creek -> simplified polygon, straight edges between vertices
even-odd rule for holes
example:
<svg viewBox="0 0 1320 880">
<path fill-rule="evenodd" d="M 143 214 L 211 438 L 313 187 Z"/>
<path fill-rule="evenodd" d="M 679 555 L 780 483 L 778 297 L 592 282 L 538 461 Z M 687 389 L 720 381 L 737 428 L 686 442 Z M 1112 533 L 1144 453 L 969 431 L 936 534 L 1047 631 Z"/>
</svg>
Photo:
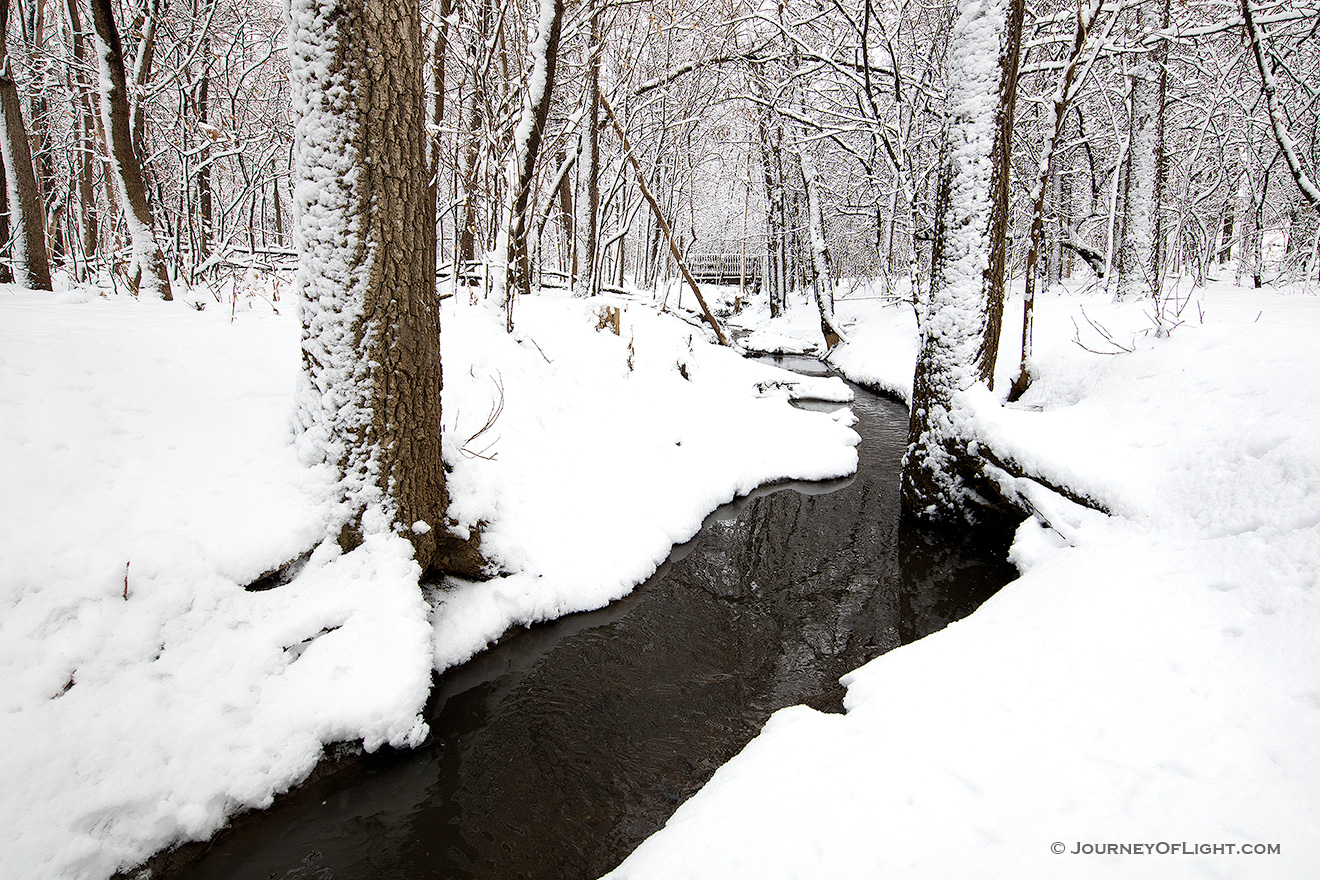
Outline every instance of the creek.
<svg viewBox="0 0 1320 880">
<path fill-rule="evenodd" d="M 828 712 L 842 711 L 841 675 L 886 651 L 931 633 L 968 614 L 1016 574 L 1005 560 L 1009 537 L 926 532 L 899 522 L 898 475 L 909 421 L 905 407 L 855 386 L 861 461 L 854 477 L 822 483 L 783 483 L 764 488 L 711 512 L 697 536 L 675 550 L 659 571 L 629 596 L 601 610 L 514 632 L 471 661 L 438 677 L 426 712 L 432 737 L 419 749 L 343 757 L 262 812 L 240 816 L 196 858 L 156 876 L 203 880 L 356 880 L 360 878 L 591 878 L 611 870 L 748 741 L 778 708 L 803 703 Z M 781 363 L 800 372 L 822 372 L 815 360 L 789 357 Z"/>
</svg>

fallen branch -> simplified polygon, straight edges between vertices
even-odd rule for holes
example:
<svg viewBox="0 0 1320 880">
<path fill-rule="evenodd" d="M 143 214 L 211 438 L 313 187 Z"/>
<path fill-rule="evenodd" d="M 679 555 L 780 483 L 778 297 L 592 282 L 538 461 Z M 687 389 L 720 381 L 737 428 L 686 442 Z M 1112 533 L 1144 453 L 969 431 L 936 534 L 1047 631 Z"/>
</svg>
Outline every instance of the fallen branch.
<svg viewBox="0 0 1320 880">
<path fill-rule="evenodd" d="M 625 156 L 634 169 L 639 189 L 651 208 L 659 226 L 667 241 L 674 259 L 701 306 L 706 320 L 713 329 L 720 344 L 728 347 L 729 343 L 715 317 L 708 306 L 688 268 L 667 221 L 659 205 L 646 182 L 646 176 L 634 154 L 626 134 L 609 103 L 598 89 L 597 95 L 614 131 L 620 140 Z"/>
<path fill-rule="evenodd" d="M 1011 477 L 1030 481 L 1043 487 L 1077 505 L 1107 515 L 1112 515 L 1112 511 L 1104 502 L 1060 484 L 1055 483 L 1042 475 L 1033 472 L 1012 457 L 998 454 L 979 441 L 977 455 L 986 462 Z M 1019 495 L 1015 498 L 1005 497 L 1005 501 L 1030 514 L 1035 511 L 1035 507 Z"/>
</svg>

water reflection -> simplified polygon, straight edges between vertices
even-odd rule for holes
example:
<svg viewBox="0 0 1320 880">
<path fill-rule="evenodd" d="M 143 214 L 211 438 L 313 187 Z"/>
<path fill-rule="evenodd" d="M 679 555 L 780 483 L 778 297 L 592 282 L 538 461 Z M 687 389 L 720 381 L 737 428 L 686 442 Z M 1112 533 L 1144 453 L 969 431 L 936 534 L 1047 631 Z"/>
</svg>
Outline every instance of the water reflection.
<svg viewBox="0 0 1320 880">
<path fill-rule="evenodd" d="M 193 865 L 168 876 L 199 878 L 576 878 L 597 876 L 612 868 L 753 736 L 772 711 L 798 702 L 840 712 L 839 676 L 865 661 L 964 616 L 1012 575 L 1000 546 L 978 546 L 901 526 L 898 517 L 898 464 L 908 428 L 905 409 L 859 389 L 855 407 L 863 440 L 858 475 L 831 485 L 773 486 L 719 509 L 646 585 L 613 606 L 516 633 L 488 652 L 439 678 L 428 711 L 433 739 L 413 753 L 389 752 L 352 761 L 330 779 L 303 787 L 264 813 L 242 818 Z"/>
</svg>

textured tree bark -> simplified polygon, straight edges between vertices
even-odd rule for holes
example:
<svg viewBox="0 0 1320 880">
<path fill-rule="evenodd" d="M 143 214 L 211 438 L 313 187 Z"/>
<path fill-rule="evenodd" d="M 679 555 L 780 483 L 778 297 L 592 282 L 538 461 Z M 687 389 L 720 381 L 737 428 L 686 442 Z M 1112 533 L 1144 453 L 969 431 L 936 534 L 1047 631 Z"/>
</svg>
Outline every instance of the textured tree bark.
<svg viewBox="0 0 1320 880">
<path fill-rule="evenodd" d="M 551 198 L 551 206 L 546 212 L 546 218 L 552 213 L 554 203 L 558 201 L 558 210 L 561 220 L 562 235 L 558 240 L 562 243 L 561 260 L 561 269 L 566 269 L 569 287 L 576 274 L 576 264 L 574 260 L 574 212 L 573 189 L 568 171 L 570 164 L 576 164 L 575 160 L 572 163 L 561 149 L 556 156 L 558 164 L 563 168 L 555 191 Z"/>
<path fill-rule="evenodd" d="M 997 107 L 995 113 L 995 138 L 991 156 L 992 170 L 990 184 L 992 211 L 988 236 L 988 263 L 983 275 L 983 294 L 986 304 L 986 314 L 980 347 L 977 353 L 977 376 L 993 390 L 1005 295 L 1005 273 L 1010 222 L 1009 186 L 1011 177 L 1012 142 L 1025 7 L 1025 0 L 1009 0 L 1004 32 L 998 56 L 1000 75 Z"/>
<path fill-rule="evenodd" d="M 45 70 L 27 89 L 28 114 L 33 164 L 40 198 L 44 213 L 44 224 L 47 234 L 48 267 L 65 263 L 67 249 L 62 218 L 67 206 L 67 200 L 59 190 L 65 189 L 57 177 L 54 158 L 57 150 L 51 127 L 52 114 L 49 99 L 54 92 L 55 84 L 49 70 Z M 46 0 L 29 0 L 21 11 L 24 48 L 28 53 L 38 57 L 46 52 Z"/>
<path fill-rule="evenodd" d="M 154 231 L 154 220 L 141 167 L 131 133 L 131 115 L 122 46 L 113 11 L 113 0 L 92 0 L 91 6 L 100 75 L 101 115 L 112 174 L 122 203 L 131 240 L 133 254 L 129 277 L 134 290 L 154 295 L 166 300 L 172 299 L 164 258 Z"/>
<path fill-rule="evenodd" d="M 1011 145 L 1017 55 L 1022 21 L 1021 0 L 961 0 L 949 47 L 950 115 L 945 127 L 936 187 L 931 289 L 927 301 L 917 304 L 921 342 L 914 376 L 908 446 L 904 458 L 900 489 L 903 515 L 935 522 L 974 522 L 996 506 L 997 496 L 993 482 L 985 478 L 975 436 L 975 399 L 989 389 L 1002 310 L 1002 277 L 992 277 L 1003 271 L 1002 230 L 1005 223 L 1007 155 Z M 997 68 L 985 62 L 997 57 Z"/>
<path fill-rule="evenodd" d="M 205 263 L 209 255 L 213 229 L 212 161 L 205 140 L 197 153 L 194 186 L 198 224 L 196 259 L 193 266 Z M 205 65 L 200 77 L 189 91 L 189 105 L 205 137 L 208 141 L 210 74 Z M 192 15 L 196 18 L 203 14 L 201 0 L 192 0 Z M 209 30 L 204 36 L 200 55 L 207 56 L 210 51 Z M 278 219 L 278 186 L 275 195 L 276 215 Z"/>
<path fill-rule="evenodd" d="M 4 49 L 10 0 L 0 0 L 0 115 L 4 130 L 0 134 L 0 152 L 3 156 L 6 197 L 9 209 L 13 239 L 11 250 L 15 281 L 33 289 L 51 290 L 51 283 L 45 224 L 45 214 L 31 154 L 17 86 L 10 74 L 9 60 Z"/>
<path fill-rule="evenodd" d="M 396 532 L 411 542 L 421 567 L 479 572 L 475 541 L 456 540 L 446 526 L 447 497 L 441 451 L 441 371 L 438 298 L 435 282 L 435 204 L 430 193 L 421 23 L 418 6 L 374 0 L 295 0 L 291 7 L 290 61 L 296 122 L 297 238 L 300 262 L 296 284 L 302 304 L 304 378 L 299 396 L 300 443 L 308 454 L 336 467 L 346 519 L 338 539 L 349 548 L 371 533 Z"/>
</svg>

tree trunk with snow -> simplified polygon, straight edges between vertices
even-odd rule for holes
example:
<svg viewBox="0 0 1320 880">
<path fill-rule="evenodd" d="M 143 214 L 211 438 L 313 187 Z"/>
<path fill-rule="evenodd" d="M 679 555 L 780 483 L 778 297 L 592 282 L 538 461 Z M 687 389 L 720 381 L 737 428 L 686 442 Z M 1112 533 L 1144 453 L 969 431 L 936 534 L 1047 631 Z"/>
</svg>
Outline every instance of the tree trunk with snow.
<svg viewBox="0 0 1320 880">
<path fill-rule="evenodd" d="M 0 153 L 4 162 L 6 197 L 9 209 L 12 238 L 11 251 L 14 275 L 17 282 L 33 289 L 51 290 L 51 283 L 44 208 L 35 172 L 22 111 L 22 103 L 10 71 L 10 62 L 5 49 L 5 42 L 10 0 L 0 0 Z"/>
<path fill-rule="evenodd" d="M 542 0 L 537 36 L 531 47 L 531 61 L 525 98 L 519 120 L 514 132 L 514 151 L 508 170 L 509 203 L 503 235 L 505 239 L 504 296 L 507 331 L 513 332 L 512 305 L 516 294 L 531 294 L 531 267 L 528 249 L 527 222 L 528 205 L 553 92 L 564 6 L 563 0 Z"/>
<path fill-rule="evenodd" d="M 124 212 L 132 246 L 132 262 L 129 268 L 129 279 L 134 290 L 167 300 L 172 299 L 165 261 L 154 230 L 154 219 L 140 162 L 132 137 L 132 120 L 121 40 L 114 16 L 112 0 L 91 0 L 93 34 L 99 73 L 100 105 L 104 135 L 114 181 Z"/>
<path fill-rule="evenodd" d="M 603 49 L 600 39 L 599 11 L 594 1 L 591 6 L 587 45 L 585 51 L 586 80 L 583 94 L 584 110 L 580 125 L 581 151 L 577 164 L 578 192 L 576 202 L 575 236 L 573 251 L 573 288 L 575 296 L 593 296 L 597 292 L 596 253 L 598 248 L 599 174 L 599 109 L 597 97 L 599 90 L 600 58 Z"/>
<path fill-rule="evenodd" d="M 1091 0 L 1087 6 L 1079 8 L 1072 49 L 1052 99 L 1053 119 L 1047 129 L 1031 197 L 1032 211 L 1023 300 L 1023 322 L 1019 373 L 1010 390 L 1009 400 L 1018 400 L 1030 385 L 1035 293 L 1038 282 L 1038 265 L 1045 241 L 1045 220 L 1046 190 L 1052 179 L 1058 181 L 1053 171 L 1056 149 L 1063 132 L 1070 104 L 1076 93 L 1077 75 L 1088 33 L 1105 0 Z"/>
<path fill-rule="evenodd" d="M 441 373 L 438 298 L 435 282 L 435 207 L 429 189 L 422 32 L 418 6 L 371 0 L 293 0 L 290 12 L 290 67 L 295 121 L 296 237 L 299 261 L 296 285 L 301 301 L 303 372 L 298 398 L 299 444 L 310 459 L 327 461 L 336 470 L 344 523 L 338 540 L 352 548 L 367 534 L 394 531 L 412 542 L 422 568 L 468 568 L 475 558 L 449 537 L 446 524 L 447 498 L 441 452 Z"/>
<path fill-rule="evenodd" d="M 1263 195 L 1263 186 L 1257 186 L 1255 167 L 1255 153 L 1250 136 L 1247 144 L 1241 148 L 1236 211 L 1236 233 L 1238 240 L 1235 265 L 1235 284 L 1241 286 L 1245 272 L 1253 275 L 1253 287 L 1260 288 L 1261 280 L 1257 267 L 1260 261 L 1261 248 L 1260 211 Z"/>
<path fill-rule="evenodd" d="M 1118 255 L 1116 300 L 1132 301 L 1151 294 L 1153 287 L 1150 269 L 1154 251 L 1156 178 L 1158 170 L 1158 67 L 1149 53 L 1138 56 L 1130 76 L 1130 141 L 1127 153 L 1127 176 Z M 1138 6 L 1136 27 L 1140 36 L 1151 19 L 1142 7 Z"/>
<path fill-rule="evenodd" d="M 812 259 L 813 291 L 819 315 L 822 335 L 828 349 L 832 349 L 845 339 L 835 322 L 831 256 L 826 235 L 824 214 L 819 185 L 819 175 L 811 146 L 802 138 L 799 143 L 798 153 L 806 197 Z"/>
<path fill-rule="evenodd" d="M 785 211 L 781 143 L 783 126 L 775 119 L 772 110 L 759 106 L 756 111 L 761 162 L 766 198 L 766 246 L 767 268 L 764 281 L 767 290 L 771 317 L 779 317 L 785 310 L 787 281 L 785 269 L 786 256 L 785 241 Z"/>
<path fill-rule="evenodd" d="M 1162 295 L 1166 266 L 1165 226 L 1163 212 L 1170 174 L 1166 126 L 1168 95 L 1168 74 L 1169 42 L 1162 38 L 1157 45 L 1153 59 L 1157 74 L 1155 101 L 1154 139 L 1155 157 L 1154 179 L 1152 185 L 1152 243 L 1148 266 L 1149 292 L 1153 299 L 1159 301 Z M 1160 29 L 1167 32 L 1171 24 L 1170 0 L 1161 0 L 1160 13 Z"/>
<path fill-rule="evenodd" d="M 961 0 L 948 52 L 950 107 L 943 140 L 936 192 L 930 297 L 919 305 L 920 346 L 913 386 L 908 447 L 903 460 L 901 495 L 904 515 L 926 520 L 962 522 L 975 520 L 994 495 L 983 476 L 975 444 L 971 399 L 987 390 L 997 348 L 1002 287 L 1003 259 L 994 257 L 1006 222 L 1007 156 L 1011 143 L 1017 58 L 1021 32 L 1022 4 L 1017 0 Z"/>
<path fill-rule="evenodd" d="M 490 0 L 479 0 L 472 10 L 474 20 L 469 37 L 469 59 L 472 81 L 466 84 L 467 103 L 462 113 L 463 119 L 466 124 L 462 179 L 463 194 L 458 260 L 462 263 L 476 259 L 478 244 L 484 250 L 487 241 L 480 231 L 479 183 L 481 178 L 480 162 L 483 133 L 486 121 L 484 109 L 486 92 L 488 87 L 485 71 L 488 61 L 487 41 L 492 15 Z"/>
<path fill-rule="evenodd" d="M 76 143 L 75 173 L 81 238 L 82 256 L 85 261 L 92 259 L 98 251 L 99 237 L 98 209 L 94 189 L 94 165 L 96 161 L 94 112 L 91 101 L 91 84 L 87 78 L 84 67 L 88 62 L 78 0 L 65 0 L 64 9 L 70 32 L 70 48 L 76 64 L 70 65 L 72 89 L 71 99 Z"/>
<path fill-rule="evenodd" d="M 978 378 L 993 389 L 1005 298 L 1006 274 L 1011 219 L 1010 208 L 1010 181 L 1012 174 L 1012 147 L 1022 36 L 1025 13 L 1025 0 L 1008 0 L 998 60 L 999 69 L 998 102 L 994 118 L 994 141 L 990 154 L 991 170 L 989 183 L 990 213 L 987 248 L 987 266 L 980 277 L 986 312 L 980 347 L 977 354 Z"/>
</svg>

